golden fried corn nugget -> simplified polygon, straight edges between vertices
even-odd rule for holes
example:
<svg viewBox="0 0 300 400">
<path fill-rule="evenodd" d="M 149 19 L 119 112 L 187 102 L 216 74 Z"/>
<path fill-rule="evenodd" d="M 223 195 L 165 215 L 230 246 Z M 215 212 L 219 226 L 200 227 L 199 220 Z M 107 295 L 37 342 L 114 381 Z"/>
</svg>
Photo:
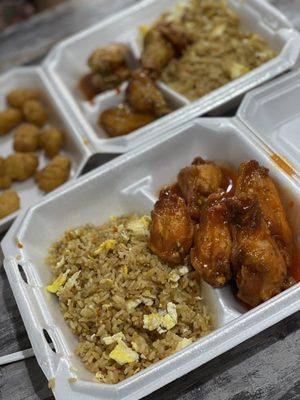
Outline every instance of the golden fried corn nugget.
<svg viewBox="0 0 300 400">
<path fill-rule="evenodd" d="M 6 134 L 11 130 L 21 123 L 22 119 L 22 114 L 19 109 L 13 108 L 8 108 L 5 110 L 0 112 L 0 136 Z"/>
<path fill-rule="evenodd" d="M 12 182 L 10 176 L 7 175 L 5 159 L 1 157 L 0 158 L 0 189 L 8 189 L 11 185 Z"/>
<path fill-rule="evenodd" d="M 36 154 L 30 153 L 16 153 L 11 155 L 5 160 L 5 164 L 7 173 L 13 181 L 23 181 L 28 179 L 33 176 L 38 166 L 38 158 Z"/>
<path fill-rule="evenodd" d="M 58 129 L 54 127 L 49 127 L 44 130 L 40 136 L 40 145 L 42 149 L 44 149 L 45 153 L 48 158 L 52 158 L 58 154 L 60 154 L 59 153 L 63 146 L 64 140 L 63 133 Z"/>
<path fill-rule="evenodd" d="M 40 127 L 41 127 L 46 123 L 47 119 L 47 114 L 46 110 L 44 106 L 40 101 L 36 100 L 27 100 L 23 105 L 22 109 L 25 120 L 30 123 L 34 124 Z"/>
<path fill-rule="evenodd" d="M 36 90 L 24 88 L 18 88 L 14 90 L 10 92 L 9 92 L 6 98 L 8 103 L 11 107 L 22 108 L 25 102 L 29 100 L 36 99 L 40 98 L 40 93 Z"/>
<path fill-rule="evenodd" d="M 0 219 L 5 217 L 11 214 L 16 211 L 20 208 L 20 199 L 18 195 L 15 191 L 11 190 L 5 190 L 1 196 L 0 194 Z"/>
<path fill-rule="evenodd" d="M 14 150 L 20 152 L 32 152 L 37 150 L 39 146 L 39 135 L 40 131 L 38 127 L 35 125 L 27 123 L 22 123 L 16 130 L 14 140 Z"/>
<path fill-rule="evenodd" d="M 35 179 L 40 189 L 47 193 L 55 189 L 61 185 L 68 180 L 70 174 L 71 162 L 69 158 L 62 155 L 58 155 L 53 158 L 46 167 L 41 170 L 37 172 Z"/>
</svg>

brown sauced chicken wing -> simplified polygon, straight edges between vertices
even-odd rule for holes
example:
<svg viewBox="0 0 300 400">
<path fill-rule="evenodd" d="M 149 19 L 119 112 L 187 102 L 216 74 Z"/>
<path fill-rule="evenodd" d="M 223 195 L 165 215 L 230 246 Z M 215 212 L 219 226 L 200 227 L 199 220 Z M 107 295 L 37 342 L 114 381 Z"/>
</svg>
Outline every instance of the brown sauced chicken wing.
<svg viewBox="0 0 300 400">
<path fill-rule="evenodd" d="M 58 129 L 54 127 L 49 127 L 45 129 L 44 129 L 41 134 L 39 138 L 39 143 L 41 147 L 45 152 L 45 153 L 48 158 L 52 158 L 58 154 L 61 150 L 63 146 L 64 142 L 64 137 L 62 132 Z"/>
<path fill-rule="evenodd" d="M 21 111 L 16 108 L 7 108 L 6 110 L 2 111 L 0 111 L 0 136 L 8 133 L 14 128 L 22 122 L 22 115 Z"/>
<path fill-rule="evenodd" d="M 154 29 L 149 30 L 145 36 L 143 50 L 141 60 L 142 67 L 152 72 L 157 76 L 163 69 L 171 60 L 174 56 L 175 52 L 172 45 L 156 27 L 152 28 Z"/>
<path fill-rule="evenodd" d="M 7 189 L 11 186 L 12 182 L 11 177 L 7 174 L 6 165 L 5 159 L 0 156 L 0 189 Z"/>
<path fill-rule="evenodd" d="M 38 158 L 36 154 L 30 153 L 16 153 L 7 157 L 5 161 L 5 165 L 7 174 L 13 181 L 23 181 L 28 179 L 33 176 L 38 166 Z"/>
<path fill-rule="evenodd" d="M 114 70 L 126 63 L 126 59 L 130 51 L 127 45 L 119 43 L 113 43 L 103 47 L 99 48 L 95 50 L 91 55 L 88 60 L 88 64 L 92 72 L 109 73 Z"/>
<path fill-rule="evenodd" d="M 173 193 L 162 191 L 159 199 L 156 203 L 152 212 L 152 222 L 150 230 L 150 235 L 149 246 L 153 253 L 160 257 L 163 261 L 173 265 L 179 264 L 183 262 L 185 257 L 189 252 L 192 245 L 194 228 L 185 203 L 183 199 L 177 195 Z"/>
<path fill-rule="evenodd" d="M 7 103 L 12 107 L 19 108 L 21 109 L 26 101 L 30 100 L 37 99 L 40 97 L 40 93 L 36 90 L 24 88 L 18 88 L 8 93 L 7 98 Z"/>
<path fill-rule="evenodd" d="M 113 43 L 101 48 L 96 49 L 91 55 L 88 60 L 88 65 L 92 72 L 84 75 L 79 82 L 79 87 L 87 99 L 90 100 L 103 91 L 110 90 L 119 86 L 123 82 L 129 79 L 131 75 L 131 70 L 127 64 L 130 51 L 126 45 L 118 43 Z"/>
<path fill-rule="evenodd" d="M 131 70 L 125 65 L 118 68 L 112 72 L 107 74 L 97 73 L 89 73 L 82 77 L 79 84 L 80 89 L 88 100 L 92 100 L 95 96 L 105 91 L 113 89 L 117 87 L 130 78 L 131 74 Z"/>
<path fill-rule="evenodd" d="M 191 262 L 194 268 L 207 283 L 214 287 L 223 287 L 231 278 L 231 268 L 230 263 L 232 247 L 232 241 L 229 226 L 227 206 L 223 194 L 217 195 L 213 194 L 209 198 L 205 207 L 201 215 L 201 220 L 195 232 L 194 242 L 194 246 L 191 251 Z"/>
<path fill-rule="evenodd" d="M 178 184 L 187 203 L 190 214 L 193 219 L 199 219 L 203 206 L 208 196 L 224 186 L 225 184 L 225 178 L 221 169 L 214 163 L 210 161 L 205 161 L 199 157 L 193 161 L 192 165 L 186 167 L 181 170 L 178 175 Z"/>
<path fill-rule="evenodd" d="M 125 65 L 119 67 L 111 73 L 106 75 L 101 74 L 99 73 L 95 73 L 92 78 L 92 84 L 95 89 L 98 93 L 115 88 L 121 84 L 123 82 L 129 79 L 131 75 L 131 70 Z"/>
<path fill-rule="evenodd" d="M 163 116 L 167 114 L 171 111 L 162 93 L 157 86 L 155 82 L 149 75 L 145 70 L 139 69 L 133 72 L 131 81 L 130 81 L 126 91 L 126 99 L 128 103 L 136 112 L 153 114 L 158 117 Z"/>
<path fill-rule="evenodd" d="M 241 164 L 240 168 L 235 192 L 237 196 L 244 194 L 254 194 L 257 196 L 263 216 L 266 221 L 271 233 L 279 246 L 283 254 L 288 266 L 290 266 L 293 256 L 293 237 L 291 229 L 287 220 L 286 214 L 277 189 L 273 181 L 269 176 L 269 170 L 259 165 L 257 161 L 252 160 Z"/>
<path fill-rule="evenodd" d="M 155 118 L 152 114 L 142 113 L 138 113 L 132 110 L 127 104 L 122 104 L 117 107 L 109 109 L 101 113 L 99 120 L 99 125 L 112 137 L 122 136 L 127 134 L 133 131 L 146 125 L 155 120 Z"/>
<path fill-rule="evenodd" d="M 170 22 L 162 22 L 157 25 L 157 29 L 170 44 L 172 45 L 175 52 L 176 56 L 181 56 L 182 54 L 186 49 L 192 42 L 192 41 L 188 36 L 186 32 L 182 29 L 182 27 L 177 24 Z"/>
<path fill-rule="evenodd" d="M 69 158 L 62 155 L 58 155 L 51 160 L 46 167 L 36 173 L 35 179 L 40 189 L 47 193 L 55 189 L 61 185 L 68 180 L 70 173 L 71 163 Z"/>
<path fill-rule="evenodd" d="M 287 277 L 287 266 L 278 246 L 271 233 L 265 220 L 256 195 L 241 195 L 238 197 L 227 200 L 230 215 L 233 243 L 232 262 L 232 266 L 238 289 L 238 298 L 249 305 L 254 307 L 281 292 Z"/>
<path fill-rule="evenodd" d="M 20 200 L 18 195 L 15 191 L 11 190 L 5 190 L 0 196 L 0 219 L 5 217 L 13 213 L 19 209 L 20 207 Z"/>
<path fill-rule="evenodd" d="M 27 123 L 23 123 L 16 129 L 14 139 L 14 150 L 18 152 L 33 152 L 37 150 L 39 146 L 39 137 L 40 131 L 38 127 L 32 124 Z"/>
<path fill-rule="evenodd" d="M 47 119 L 47 113 L 46 109 L 42 103 L 38 100 L 33 99 L 25 102 L 24 103 L 22 109 L 25 120 L 30 123 L 39 126 L 37 127 L 41 127 L 46 123 Z"/>
</svg>

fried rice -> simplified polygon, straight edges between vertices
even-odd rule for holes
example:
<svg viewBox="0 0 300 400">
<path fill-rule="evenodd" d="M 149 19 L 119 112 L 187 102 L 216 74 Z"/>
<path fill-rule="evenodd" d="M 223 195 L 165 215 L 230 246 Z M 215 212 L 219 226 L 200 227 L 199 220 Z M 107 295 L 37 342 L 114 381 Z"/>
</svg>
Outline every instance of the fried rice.
<svg viewBox="0 0 300 400">
<path fill-rule="evenodd" d="M 186 32 L 193 44 L 187 48 L 182 57 L 172 59 L 162 73 L 162 80 L 178 92 L 186 96 L 191 100 L 195 100 L 204 95 L 243 75 L 275 57 L 277 53 L 271 49 L 266 41 L 257 34 L 244 30 L 241 25 L 238 15 L 228 7 L 226 1 L 214 0 L 188 0 L 173 11 L 162 16 L 159 22 L 163 21 L 174 23 Z"/>
<path fill-rule="evenodd" d="M 212 330 L 212 325 L 200 292 L 199 275 L 191 268 L 187 259 L 184 265 L 174 268 L 160 261 L 148 248 L 148 244 L 150 217 L 146 216 L 129 215 L 111 218 L 109 222 L 101 226 L 88 224 L 66 231 L 62 238 L 52 245 L 46 261 L 53 271 L 54 281 L 47 287 L 48 291 L 57 295 L 60 308 L 69 326 L 78 339 L 77 352 L 87 369 L 94 373 L 98 381 L 112 384 L 117 383 L 192 343 Z"/>
</svg>

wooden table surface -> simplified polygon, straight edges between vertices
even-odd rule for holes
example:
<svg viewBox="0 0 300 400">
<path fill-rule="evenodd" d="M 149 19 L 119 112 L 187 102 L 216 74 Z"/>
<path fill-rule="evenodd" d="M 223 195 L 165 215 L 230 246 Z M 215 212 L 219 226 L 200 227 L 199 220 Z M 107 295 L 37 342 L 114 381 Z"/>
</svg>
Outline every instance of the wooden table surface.
<svg viewBox="0 0 300 400">
<path fill-rule="evenodd" d="M 213 400 L 247 400 L 254 399 L 293 400 L 300 399 L 300 312 L 297 313 L 194 371 L 147 397 L 147 400 L 194 400 L 198 399 Z M 87 0 L 83 1 L 75 0 L 57 8 L 54 14 L 44 14 L 23 24 L 20 29 L 13 28 L 4 34 L 0 34 L 0 71 L 39 59 L 59 40 L 93 23 L 118 10 L 134 3 L 136 0 Z M 35 359 L 29 359 L 0 367 L 0 400 L 39 400 L 53 399 L 45 378 Z M 0 260 L 0 356 L 29 348 L 30 344 L 7 279 Z M 275 4 L 292 19 L 296 26 L 300 28 L 300 0 L 273 0 Z"/>
</svg>

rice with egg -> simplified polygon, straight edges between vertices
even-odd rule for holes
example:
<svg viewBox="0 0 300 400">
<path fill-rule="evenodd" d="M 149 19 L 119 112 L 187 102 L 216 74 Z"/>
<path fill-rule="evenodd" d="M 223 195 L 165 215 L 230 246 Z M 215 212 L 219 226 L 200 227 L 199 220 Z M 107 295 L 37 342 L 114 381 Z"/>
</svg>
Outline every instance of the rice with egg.
<svg viewBox="0 0 300 400">
<path fill-rule="evenodd" d="M 242 29 L 238 15 L 229 8 L 226 1 L 214 0 L 190 0 L 180 5 L 172 12 L 165 14 L 160 20 L 174 23 L 184 30 L 193 43 L 184 53 L 181 58 L 175 58 L 167 65 L 162 74 L 162 79 L 175 90 L 192 100 L 195 100 L 222 86 L 232 80 L 238 78 L 276 56 L 276 52 L 271 49 L 266 41 L 258 35 Z"/>
<path fill-rule="evenodd" d="M 77 353 L 81 358 L 85 366 L 93 373 L 99 381 L 107 383 L 116 383 L 132 375 L 171 354 L 210 332 L 212 328 L 211 323 L 200 294 L 198 275 L 188 264 L 174 268 L 162 262 L 150 252 L 147 245 L 149 233 L 150 218 L 132 215 L 113 218 L 103 226 L 87 225 L 66 231 L 63 237 L 50 248 L 47 263 L 53 269 L 54 281 L 47 287 L 48 291 L 57 295 L 60 307 L 66 321 L 78 339 Z"/>
</svg>

